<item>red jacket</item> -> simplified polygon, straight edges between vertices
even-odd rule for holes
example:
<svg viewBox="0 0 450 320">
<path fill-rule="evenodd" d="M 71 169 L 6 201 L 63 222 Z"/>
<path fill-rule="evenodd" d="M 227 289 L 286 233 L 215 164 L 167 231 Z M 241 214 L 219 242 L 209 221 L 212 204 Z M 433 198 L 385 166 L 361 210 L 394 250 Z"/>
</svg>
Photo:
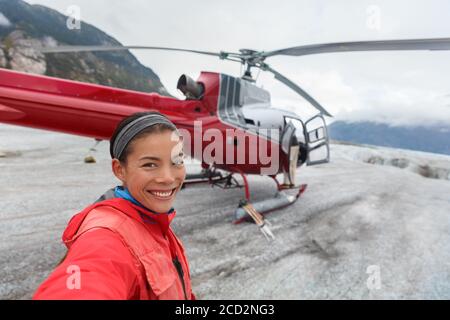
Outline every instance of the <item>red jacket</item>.
<svg viewBox="0 0 450 320">
<path fill-rule="evenodd" d="M 70 221 L 63 235 L 63 240 L 68 248 L 68 253 L 65 259 L 38 288 L 32 299 L 196 299 L 191 288 L 189 267 L 182 244 L 170 228 L 170 224 L 176 214 L 174 210 L 169 213 L 157 214 L 144 209 L 124 199 L 116 198 L 93 204 L 73 217 Z"/>
</svg>

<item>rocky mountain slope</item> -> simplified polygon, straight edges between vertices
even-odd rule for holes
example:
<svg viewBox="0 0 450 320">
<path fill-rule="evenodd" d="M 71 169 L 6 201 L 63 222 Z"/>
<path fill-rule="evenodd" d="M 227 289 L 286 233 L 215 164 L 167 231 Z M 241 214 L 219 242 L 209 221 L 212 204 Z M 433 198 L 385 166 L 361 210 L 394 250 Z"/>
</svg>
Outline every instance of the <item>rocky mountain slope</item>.
<svg viewBox="0 0 450 320">
<path fill-rule="evenodd" d="M 46 75 L 128 89 L 146 92 L 155 92 L 165 95 L 170 95 L 162 84 L 159 78 L 151 69 L 144 66 L 128 51 L 107 52 L 42 54 L 36 47 L 63 45 L 121 45 L 118 41 L 92 25 L 82 22 L 80 29 L 69 29 L 66 23 L 67 17 L 52 9 L 38 5 L 31 5 L 21 0 L 0 0 L 0 67 L 26 72 Z"/>
</svg>

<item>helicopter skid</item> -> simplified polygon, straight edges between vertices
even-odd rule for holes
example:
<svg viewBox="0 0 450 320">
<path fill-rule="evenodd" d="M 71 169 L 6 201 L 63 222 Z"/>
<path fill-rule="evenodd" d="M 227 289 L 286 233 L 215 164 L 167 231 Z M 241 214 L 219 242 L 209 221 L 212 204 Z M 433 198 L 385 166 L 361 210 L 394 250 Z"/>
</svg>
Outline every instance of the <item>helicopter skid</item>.
<svg viewBox="0 0 450 320">
<path fill-rule="evenodd" d="M 278 191 L 276 195 L 273 198 L 251 203 L 252 205 L 257 212 L 261 214 L 265 214 L 270 212 L 284 208 L 294 203 L 306 189 L 307 185 L 303 184 L 297 187 L 299 188 L 297 195 L 289 195 L 282 191 Z M 240 223 L 246 220 L 251 218 L 246 211 L 242 207 L 238 207 L 235 212 L 235 219 L 232 223 L 236 224 Z"/>
<path fill-rule="evenodd" d="M 219 180 L 223 179 L 222 175 L 218 172 L 204 171 L 203 172 L 194 174 L 187 174 L 185 180 L 184 185 L 194 184 L 203 183 L 210 183 Z"/>
</svg>

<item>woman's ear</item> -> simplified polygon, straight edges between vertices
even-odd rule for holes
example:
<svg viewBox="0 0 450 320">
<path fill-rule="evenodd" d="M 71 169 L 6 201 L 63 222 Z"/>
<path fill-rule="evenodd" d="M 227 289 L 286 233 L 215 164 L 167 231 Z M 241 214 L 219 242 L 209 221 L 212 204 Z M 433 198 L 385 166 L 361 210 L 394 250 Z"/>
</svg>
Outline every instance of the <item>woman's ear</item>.
<svg viewBox="0 0 450 320">
<path fill-rule="evenodd" d="M 125 181 L 125 169 L 118 159 L 112 159 L 112 164 L 111 162 L 112 168 L 112 170 L 115 176 L 124 183 Z"/>
</svg>

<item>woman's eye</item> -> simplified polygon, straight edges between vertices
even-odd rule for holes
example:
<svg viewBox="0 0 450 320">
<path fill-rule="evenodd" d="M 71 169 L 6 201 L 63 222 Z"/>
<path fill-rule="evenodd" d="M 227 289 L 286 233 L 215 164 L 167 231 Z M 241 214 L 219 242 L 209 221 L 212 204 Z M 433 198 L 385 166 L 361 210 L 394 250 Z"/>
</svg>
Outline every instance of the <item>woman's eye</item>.
<svg viewBox="0 0 450 320">
<path fill-rule="evenodd" d="M 147 163 L 143 165 L 143 167 L 147 167 L 151 168 L 156 167 L 156 164 L 154 163 Z"/>
</svg>

